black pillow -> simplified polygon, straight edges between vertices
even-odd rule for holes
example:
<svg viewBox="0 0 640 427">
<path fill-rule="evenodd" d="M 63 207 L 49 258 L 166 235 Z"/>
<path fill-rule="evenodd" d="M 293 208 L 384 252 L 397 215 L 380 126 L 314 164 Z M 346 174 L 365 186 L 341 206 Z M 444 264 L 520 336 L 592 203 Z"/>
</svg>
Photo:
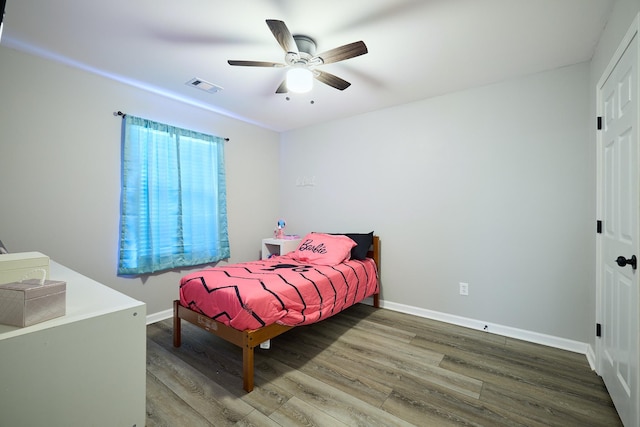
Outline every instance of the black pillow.
<svg viewBox="0 0 640 427">
<path fill-rule="evenodd" d="M 334 233 L 337 234 L 342 234 L 350 238 L 355 241 L 357 245 L 351 249 L 351 259 L 362 260 L 366 259 L 368 251 L 373 243 L 373 236 L 374 232 L 373 231 L 369 233 Z"/>
</svg>

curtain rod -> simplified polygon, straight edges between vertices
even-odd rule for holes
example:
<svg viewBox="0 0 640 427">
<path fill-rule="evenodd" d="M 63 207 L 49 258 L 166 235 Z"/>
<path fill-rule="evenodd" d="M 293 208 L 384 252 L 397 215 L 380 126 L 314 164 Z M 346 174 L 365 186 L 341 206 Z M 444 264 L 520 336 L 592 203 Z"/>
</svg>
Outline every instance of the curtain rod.
<svg viewBox="0 0 640 427">
<path fill-rule="evenodd" d="M 113 113 L 113 115 L 117 117 L 117 116 L 121 116 L 124 119 L 126 117 L 126 113 L 124 113 L 121 111 L 118 111 Z M 227 138 L 222 138 L 226 141 L 228 141 L 231 139 Z"/>
</svg>

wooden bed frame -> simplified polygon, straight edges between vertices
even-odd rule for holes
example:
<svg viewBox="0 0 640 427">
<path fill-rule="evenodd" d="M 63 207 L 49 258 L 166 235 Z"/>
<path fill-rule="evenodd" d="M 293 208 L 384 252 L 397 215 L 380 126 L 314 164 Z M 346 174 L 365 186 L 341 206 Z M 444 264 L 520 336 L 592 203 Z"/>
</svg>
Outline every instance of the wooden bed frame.
<svg viewBox="0 0 640 427">
<path fill-rule="evenodd" d="M 221 338 L 242 348 L 243 356 L 243 389 L 249 393 L 254 389 L 254 348 L 258 346 L 263 342 L 271 339 L 293 328 L 295 326 L 286 326 L 275 323 L 258 329 L 241 331 L 230 327 L 181 305 L 178 300 L 174 300 L 173 334 L 173 345 L 178 348 L 181 344 L 181 320 L 185 320 Z M 380 269 L 380 241 L 379 236 L 374 236 L 372 246 L 367 255 L 374 259 L 379 273 Z M 379 293 L 373 295 L 373 307 L 380 308 Z"/>
</svg>

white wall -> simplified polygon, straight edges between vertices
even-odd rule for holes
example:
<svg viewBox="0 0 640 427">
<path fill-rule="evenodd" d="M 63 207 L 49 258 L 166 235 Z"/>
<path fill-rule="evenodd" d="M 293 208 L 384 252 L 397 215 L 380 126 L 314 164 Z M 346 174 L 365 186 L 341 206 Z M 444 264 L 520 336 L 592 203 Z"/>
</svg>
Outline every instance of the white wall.
<svg viewBox="0 0 640 427">
<path fill-rule="evenodd" d="M 113 116 L 113 112 L 119 110 L 138 116 L 229 138 L 225 148 L 227 170 L 228 214 L 232 262 L 256 259 L 259 255 L 261 238 L 270 234 L 277 216 L 279 147 L 277 133 L 187 105 L 88 73 L 0 46 L 0 238 L 11 251 L 40 251 L 68 267 L 148 304 L 147 312 L 151 314 L 169 309 L 177 294 L 180 271 L 158 274 L 143 278 L 116 277 L 118 238 L 120 183 L 120 145 L 121 119 Z"/>
<path fill-rule="evenodd" d="M 304 233 L 311 230 L 376 232 L 382 238 L 382 297 L 386 301 L 587 343 L 593 328 L 592 294 L 594 290 L 594 238 L 595 167 L 589 145 L 589 64 L 583 64 L 396 107 L 282 134 L 281 148 L 281 176 L 282 212 L 293 232 Z M 316 187 L 296 187 L 298 176 L 316 176 Z M 469 296 L 458 295 L 458 282 L 469 282 Z"/>
</svg>

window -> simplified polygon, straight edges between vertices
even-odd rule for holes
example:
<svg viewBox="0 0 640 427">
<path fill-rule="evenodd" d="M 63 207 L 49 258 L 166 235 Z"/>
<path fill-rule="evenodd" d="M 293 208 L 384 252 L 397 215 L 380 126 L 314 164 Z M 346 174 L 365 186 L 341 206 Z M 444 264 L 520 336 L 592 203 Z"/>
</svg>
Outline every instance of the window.
<svg viewBox="0 0 640 427">
<path fill-rule="evenodd" d="M 224 163 L 224 139 L 151 121 L 126 114 L 123 121 L 122 154 L 122 178 L 119 255 L 118 275 L 131 275 L 148 273 L 175 268 L 215 262 L 230 256 L 227 228 L 226 199 L 226 185 Z"/>
</svg>

